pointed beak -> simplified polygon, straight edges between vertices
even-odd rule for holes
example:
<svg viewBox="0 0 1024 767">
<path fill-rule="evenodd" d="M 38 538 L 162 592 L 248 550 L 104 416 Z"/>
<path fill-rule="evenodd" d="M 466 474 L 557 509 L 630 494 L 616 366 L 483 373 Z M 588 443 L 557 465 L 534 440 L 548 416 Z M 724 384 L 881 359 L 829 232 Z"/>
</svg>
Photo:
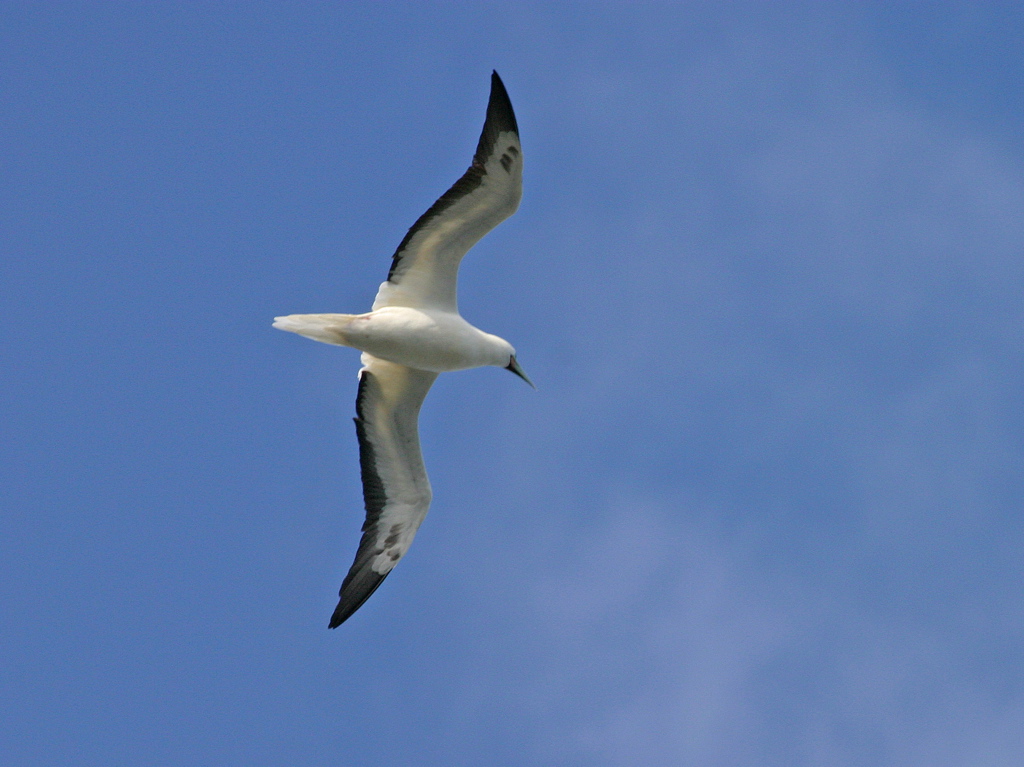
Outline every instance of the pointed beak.
<svg viewBox="0 0 1024 767">
<path fill-rule="evenodd" d="M 521 378 L 535 390 L 538 389 L 537 388 L 521 368 L 514 355 L 511 356 L 509 364 L 505 369 L 512 372 Z"/>
</svg>

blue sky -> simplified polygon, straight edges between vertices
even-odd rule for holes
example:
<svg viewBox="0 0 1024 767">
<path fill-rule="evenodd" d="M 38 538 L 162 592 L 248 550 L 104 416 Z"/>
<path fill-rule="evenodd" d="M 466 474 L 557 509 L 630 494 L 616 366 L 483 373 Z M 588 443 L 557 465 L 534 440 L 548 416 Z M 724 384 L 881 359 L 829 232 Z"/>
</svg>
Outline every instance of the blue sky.
<svg viewBox="0 0 1024 767">
<path fill-rule="evenodd" d="M 47 4 L 6 4 L 0 29 L 0 282 L 3 287 L 0 587 L 0 745 L 8 765 L 857 765 L 1019 765 L 1024 748 L 1024 184 L 1023 13 L 1012 3 L 388 4 Z M 271 330 L 275 314 L 367 309 L 406 228 L 466 169 L 480 129 L 492 67 L 501 73 L 519 117 L 526 166 L 524 205 L 465 259 L 459 301 L 467 319 L 510 340 L 540 391 L 491 368 L 440 377 L 424 407 L 420 430 L 436 501 L 408 557 L 360 612 L 336 632 L 325 628 L 363 520 L 352 415 L 358 355 Z"/>
</svg>

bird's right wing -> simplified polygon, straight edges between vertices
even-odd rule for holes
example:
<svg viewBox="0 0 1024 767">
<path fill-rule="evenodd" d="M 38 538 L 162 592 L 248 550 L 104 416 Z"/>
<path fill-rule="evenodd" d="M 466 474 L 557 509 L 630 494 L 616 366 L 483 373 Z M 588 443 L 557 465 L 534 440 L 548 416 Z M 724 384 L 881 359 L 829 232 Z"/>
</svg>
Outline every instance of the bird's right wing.
<svg viewBox="0 0 1024 767">
<path fill-rule="evenodd" d="M 500 78 L 494 71 L 485 122 L 471 166 L 460 179 L 421 216 L 410 229 L 394 254 L 387 281 L 382 284 L 373 305 L 374 310 L 386 306 L 403 306 L 457 312 L 457 277 L 459 265 L 466 252 L 488 232 L 516 211 L 522 195 L 523 161 L 516 120 L 508 95 Z"/>
<path fill-rule="evenodd" d="M 427 512 L 431 501 L 431 489 L 422 458 L 418 435 L 418 416 L 423 400 L 438 374 L 410 368 L 363 353 L 362 358 L 364 366 L 360 371 L 355 420 L 360 454 L 360 463 L 366 514 L 361 541 L 355 559 L 340 589 L 340 599 L 328 626 L 333 629 L 351 616 L 373 593 L 407 550 Z"/>
</svg>

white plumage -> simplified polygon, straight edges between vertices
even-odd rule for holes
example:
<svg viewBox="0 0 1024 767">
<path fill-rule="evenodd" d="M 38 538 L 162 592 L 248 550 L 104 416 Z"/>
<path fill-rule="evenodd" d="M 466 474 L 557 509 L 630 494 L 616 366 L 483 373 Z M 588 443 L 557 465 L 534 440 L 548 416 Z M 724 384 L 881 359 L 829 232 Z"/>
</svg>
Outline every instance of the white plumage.
<svg viewBox="0 0 1024 767">
<path fill-rule="evenodd" d="M 420 450 L 417 423 L 422 401 L 439 373 L 489 365 L 507 368 L 532 384 L 517 363 L 514 349 L 507 341 L 473 327 L 457 313 L 457 277 L 460 260 L 478 240 L 517 210 L 522 192 L 522 154 L 514 112 L 504 87 L 495 71 L 484 126 L 471 167 L 410 229 L 394 254 L 387 281 L 381 284 L 370 313 L 292 315 L 275 318 L 274 327 L 328 343 L 356 348 L 363 352 L 356 406 L 356 423 L 366 515 L 357 555 L 340 589 L 340 600 L 330 622 L 331 629 L 341 624 L 364 603 L 407 551 L 430 505 L 431 490 Z"/>
</svg>

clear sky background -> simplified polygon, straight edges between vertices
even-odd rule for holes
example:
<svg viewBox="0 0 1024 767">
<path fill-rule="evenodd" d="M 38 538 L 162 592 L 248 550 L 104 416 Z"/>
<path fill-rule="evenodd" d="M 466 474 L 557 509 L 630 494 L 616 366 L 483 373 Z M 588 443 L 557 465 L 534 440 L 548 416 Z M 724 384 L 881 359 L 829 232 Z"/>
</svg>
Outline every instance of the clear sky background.
<svg viewBox="0 0 1024 767">
<path fill-rule="evenodd" d="M 0 15 L 0 430 L 0 709 L 0 747 L 5 765 L 537 765 L 1020 766 L 1024 757 L 1024 15 L 1018 3 L 912 3 L 434 4 L 5 3 Z M 463 263 L 460 305 L 467 319 L 510 340 L 540 391 L 495 368 L 441 376 L 424 407 L 420 429 L 436 501 L 409 554 L 374 597 L 337 632 L 325 628 L 363 520 L 353 423 L 358 355 L 270 329 L 275 314 L 366 310 L 406 229 L 467 167 L 482 124 L 492 67 L 503 76 L 519 118 L 526 169 L 521 211 L 480 243 Z"/>
</svg>

